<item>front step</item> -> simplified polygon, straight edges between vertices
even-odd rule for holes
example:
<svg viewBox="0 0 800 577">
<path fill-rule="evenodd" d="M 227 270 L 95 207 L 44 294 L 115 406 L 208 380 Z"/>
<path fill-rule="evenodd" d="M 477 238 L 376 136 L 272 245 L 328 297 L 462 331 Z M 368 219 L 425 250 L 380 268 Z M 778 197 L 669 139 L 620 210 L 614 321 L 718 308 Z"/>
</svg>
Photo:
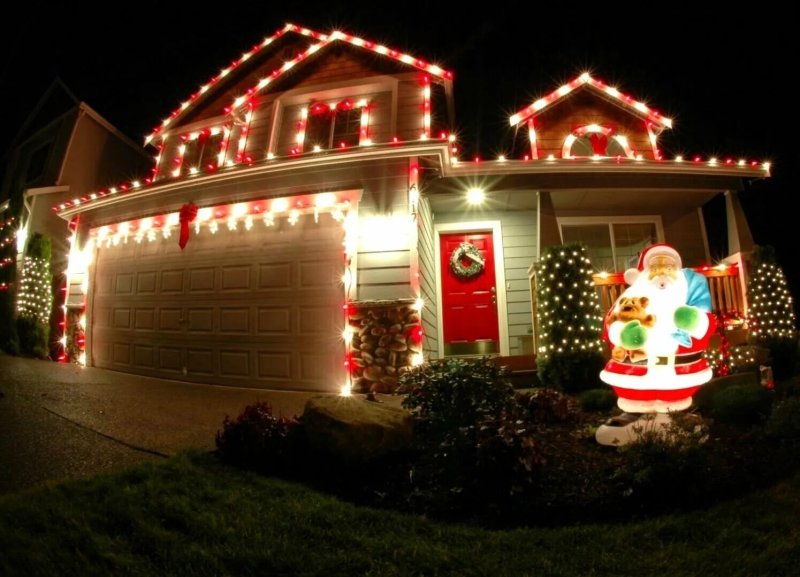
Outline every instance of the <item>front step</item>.
<svg viewBox="0 0 800 577">
<path fill-rule="evenodd" d="M 508 367 L 509 373 L 507 378 L 516 389 L 525 388 L 533 388 L 541 386 L 537 374 L 536 359 L 534 355 L 515 355 L 511 356 L 499 356 L 495 358 L 496 365 Z"/>
</svg>

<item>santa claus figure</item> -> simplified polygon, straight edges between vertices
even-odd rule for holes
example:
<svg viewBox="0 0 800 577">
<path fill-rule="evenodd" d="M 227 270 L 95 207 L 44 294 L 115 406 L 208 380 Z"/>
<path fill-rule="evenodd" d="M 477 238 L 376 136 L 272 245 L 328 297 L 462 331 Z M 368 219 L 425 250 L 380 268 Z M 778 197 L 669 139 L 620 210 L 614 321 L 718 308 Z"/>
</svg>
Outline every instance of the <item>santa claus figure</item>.
<svg viewBox="0 0 800 577">
<path fill-rule="evenodd" d="M 659 243 L 647 247 L 640 255 L 637 268 L 625 271 L 625 280 L 628 286 L 605 317 L 603 337 L 612 345 L 612 356 L 599 377 L 612 387 L 618 397 L 618 406 L 625 413 L 615 420 L 623 426 L 645 413 L 665 414 L 691 407 L 693 396 L 700 386 L 711 379 L 712 371 L 703 355 L 716 325 L 708 283 L 705 277 L 689 269 L 683 269 L 680 256 L 676 250 L 667 244 Z"/>
</svg>

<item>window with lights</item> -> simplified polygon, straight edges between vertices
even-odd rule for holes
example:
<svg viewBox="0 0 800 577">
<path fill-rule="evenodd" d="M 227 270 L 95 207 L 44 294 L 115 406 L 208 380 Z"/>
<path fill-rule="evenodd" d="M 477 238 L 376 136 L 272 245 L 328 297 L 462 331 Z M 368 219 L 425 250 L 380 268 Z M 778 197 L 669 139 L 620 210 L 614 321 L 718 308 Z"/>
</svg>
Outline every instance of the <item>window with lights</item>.
<svg viewBox="0 0 800 577">
<path fill-rule="evenodd" d="M 182 165 L 185 173 L 193 174 L 199 172 L 206 172 L 214 170 L 222 164 L 222 158 L 224 151 L 225 130 L 218 127 L 207 129 L 184 136 L 184 149 Z"/>
<path fill-rule="evenodd" d="M 356 103 L 349 99 L 345 99 L 335 103 L 317 102 L 312 103 L 308 108 L 303 145 L 304 152 L 324 150 L 350 148 L 366 143 L 366 122 L 368 106 L 367 102 L 363 100 Z"/>
<path fill-rule="evenodd" d="M 562 151 L 562 158 L 604 157 L 634 158 L 634 152 L 630 147 L 626 137 L 615 134 L 611 127 L 592 124 L 580 127 L 566 138 Z"/>
<path fill-rule="evenodd" d="M 633 217 L 608 218 L 604 217 L 567 217 L 559 219 L 563 244 L 582 243 L 587 247 L 589 257 L 596 271 L 620 272 L 636 265 L 640 251 L 647 246 L 664 238 L 660 217 L 644 217 L 640 219 Z"/>
</svg>

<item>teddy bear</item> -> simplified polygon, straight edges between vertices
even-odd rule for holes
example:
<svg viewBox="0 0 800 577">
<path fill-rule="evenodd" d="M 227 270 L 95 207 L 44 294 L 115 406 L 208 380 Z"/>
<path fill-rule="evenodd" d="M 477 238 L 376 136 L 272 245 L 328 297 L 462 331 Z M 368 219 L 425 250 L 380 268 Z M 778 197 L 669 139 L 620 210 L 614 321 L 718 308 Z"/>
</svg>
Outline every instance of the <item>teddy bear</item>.
<svg viewBox="0 0 800 577">
<path fill-rule="evenodd" d="M 655 323 L 655 315 L 646 312 L 646 308 L 649 302 L 648 297 L 643 296 L 641 297 L 621 297 L 618 302 L 616 307 L 609 313 L 608 322 L 609 324 L 616 321 L 621 321 L 626 323 L 630 321 L 638 321 L 643 326 L 649 328 L 653 327 Z M 615 345 L 611 351 L 611 355 L 613 359 L 619 362 L 623 362 L 627 356 L 631 362 L 638 362 L 647 359 L 647 354 L 642 348 L 634 349 L 627 349 L 620 345 Z"/>
</svg>

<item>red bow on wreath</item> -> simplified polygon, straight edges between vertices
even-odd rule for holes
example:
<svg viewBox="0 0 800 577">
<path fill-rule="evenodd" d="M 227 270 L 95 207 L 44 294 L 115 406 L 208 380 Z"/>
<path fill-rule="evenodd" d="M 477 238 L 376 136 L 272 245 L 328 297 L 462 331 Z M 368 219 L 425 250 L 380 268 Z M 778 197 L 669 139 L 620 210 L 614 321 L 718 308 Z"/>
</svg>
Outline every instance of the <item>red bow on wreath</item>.
<svg viewBox="0 0 800 577">
<path fill-rule="evenodd" d="M 182 251 L 188 242 L 189 236 L 189 224 L 196 218 L 198 210 L 195 204 L 190 202 L 182 206 L 179 213 L 180 227 L 179 245 Z"/>
</svg>

